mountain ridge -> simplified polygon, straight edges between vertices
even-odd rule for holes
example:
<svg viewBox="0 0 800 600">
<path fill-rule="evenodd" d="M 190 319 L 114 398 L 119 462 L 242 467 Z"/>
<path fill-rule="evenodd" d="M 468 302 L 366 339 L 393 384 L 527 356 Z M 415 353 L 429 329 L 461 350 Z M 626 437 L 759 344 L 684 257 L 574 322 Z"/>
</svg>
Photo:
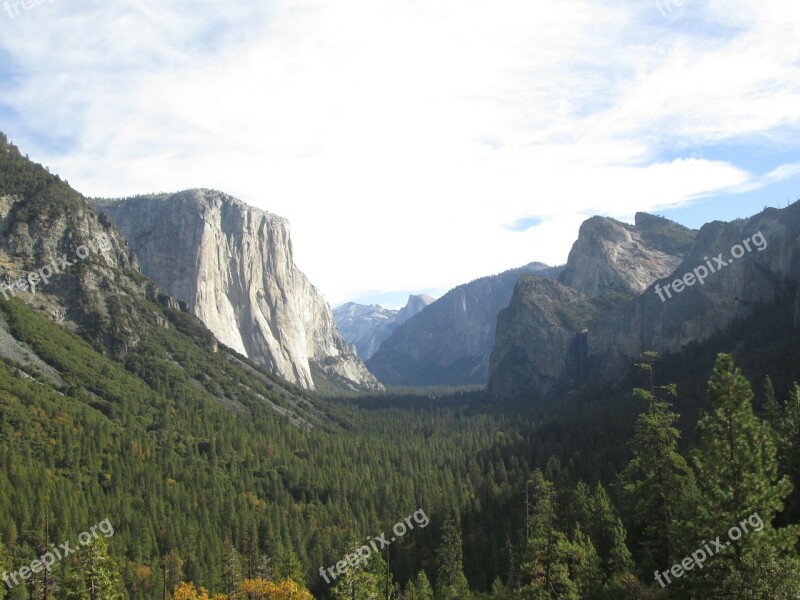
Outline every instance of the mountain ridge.
<svg viewBox="0 0 800 600">
<path fill-rule="evenodd" d="M 484 385 L 488 375 L 490 355 L 495 333 L 497 315 L 509 302 L 518 278 L 522 273 L 537 272 L 554 277 L 560 272 L 560 267 L 550 267 L 542 263 L 534 262 L 521 267 L 505 271 L 497 275 L 484 276 L 454 288 L 398 328 L 383 342 L 378 351 L 367 363 L 368 368 L 387 385 L 423 386 L 438 385 Z"/>
<path fill-rule="evenodd" d="M 794 288 L 800 279 L 800 202 L 783 209 L 769 208 L 748 218 L 729 222 L 711 221 L 695 232 L 677 229 L 680 260 L 673 265 L 667 262 L 645 265 L 633 274 L 634 280 L 626 292 L 614 278 L 625 272 L 619 268 L 606 280 L 607 290 L 597 286 L 598 278 L 590 273 L 584 289 L 595 294 L 587 298 L 594 307 L 594 315 L 583 327 L 569 329 L 565 334 L 572 339 L 562 350 L 543 359 L 532 354 L 531 346 L 560 330 L 553 324 L 545 325 L 526 341 L 522 331 L 532 331 L 529 324 L 539 309 L 537 299 L 518 289 L 511 304 L 518 306 L 514 316 L 506 315 L 499 328 L 489 388 L 497 399 L 510 399 L 526 392 L 542 398 L 595 385 L 611 385 L 622 380 L 645 351 L 677 355 L 724 332 L 738 320 L 750 316 L 756 306 L 767 305 L 785 296 L 785 287 Z M 527 358 L 504 367 L 502 363 L 515 347 L 523 349 Z M 595 256 L 591 259 L 611 272 L 615 263 L 609 257 Z M 800 296 L 799 292 L 794 301 L 794 324 L 800 324 Z M 728 264 L 711 272 L 715 255 Z M 602 296 L 609 291 L 619 293 L 610 301 Z M 648 285 L 638 293 L 633 290 L 644 282 Z M 741 252 L 741 256 L 731 261 L 731 252 Z M 610 231 L 619 236 L 619 228 L 612 224 Z M 647 272 L 650 281 L 637 278 Z M 699 284 L 695 274 L 706 276 Z M 669 298 L 664 290 L 673 285 Z M 556 377 L 545 377 L 555 372 L 560 374 Z"/>
</svg>

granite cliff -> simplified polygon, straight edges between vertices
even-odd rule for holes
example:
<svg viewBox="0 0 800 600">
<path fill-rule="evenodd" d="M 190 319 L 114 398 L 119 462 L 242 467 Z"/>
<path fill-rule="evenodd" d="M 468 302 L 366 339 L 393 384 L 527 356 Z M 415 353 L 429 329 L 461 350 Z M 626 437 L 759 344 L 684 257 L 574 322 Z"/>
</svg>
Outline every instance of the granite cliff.
<svg viewBox="0 0 800 600">
<path fill-rule="evenodd" d="M 369 372 L 339 333 L 327 302 L 294 263 L 288 222 L 283 218 L 249 206 L 223 193 L 209 190 L 190 190 L 178 193 L 144 196 L 121 200 L 98 200 L 93 203 L 97 210 L 108 215 L 136 252 L 143 273 L 163 287 L 169 294 L 186 302 L 191 310 L 221 342 L 290 381 L 308 389 L 316 387 L 312 372 L 341 387 L 372 390 L 383 389 L 381 385 Z"/>
<path fill-rule="evenodd" d="M 596 216 L 587 220 L 581 225 L 578 238 L 571 250 L 567 264 L 560 277 L 560 282 L 593 298 L 611 295 L 631 296 L 640 294 L 655 280 L 669 275 L 678 265 L 691 248 L 697 232 L 663 218 L 645 213 L 636 213 L 634 226 L 609 218 Z"/>
<path fill-rule="evenodd" d="M 791 306 L 794 327 L 800 324 L 800 202 L 782 209 L 768 208 L 755 216 L 726 223 L 714 220 L 695 232 L 639 215 L 634 227 L 596 217 L 584 223 L 561 281 L 575 289 L 572 293 L 520 281 L 509 309 L 500 316 L 490 375 L 489 388 L 497 398 L 511 398 L 534 394 L 545 395 L 582 385 L 612 384 L 626 375 L 645 350 L 674 356 L 728 334 L 729 329 L 765 307 Z M 554 317 L 565 312 L 582 317 L 569 323 Z M 731 351 L 731 339 L 715 351 Z"/>
<path fill-rule="evenodd" d="M 783 209 L 769 208 L 750 218 L 727 222 L 714 221 L 702 227 L 690 252 L 670 276 L 655 281 L 639 296 L 601 315 L 589 330 L 587 342 L 591 377 L 602 382 L 624 369 L 631 359 L 646 350 L 679 353 L 691 344 L 703 342 L 732 325 L 734 321 L 748 317 L 759 306 L 769 306 L 788 297 L 792 301 L 794 326 L 800 326 L 800 294 L 797 289 L 800 278 L 800 202 Z M 691 283 L 674 285 L 679 280 Z M 704 282 L 699 282 L 695 273 L 699 274 Z M 669 284 L 669 294 L 663 290 Z"/>
<path fill-rule="evenodd" d="M 672 273 L 691 251 L 698 233 L 664 218 L 637 212 L 633 226 L 606 217 L 592 217 L 583 223 L 558 282 L 545 281 L 532 274 L 519 279 L 508 308 L 500 313 L 489 372 L 489 390 L 495 397 L 508 398 L 526 394 L 548 394 L 578 385 L 586 379 L 590 368 L 589 355 L 597 346 L 594 332 L 598 319 L 616 309 L 621 321 L 628 319 L 628 302 L 641 294 L 655 281 Z"/>
</svg>

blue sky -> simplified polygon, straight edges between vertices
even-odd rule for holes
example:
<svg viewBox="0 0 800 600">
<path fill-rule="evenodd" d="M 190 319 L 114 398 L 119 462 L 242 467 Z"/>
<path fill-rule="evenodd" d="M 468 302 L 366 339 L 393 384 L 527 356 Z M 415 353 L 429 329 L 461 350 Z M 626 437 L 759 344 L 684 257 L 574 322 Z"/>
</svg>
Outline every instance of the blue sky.
<svg viewBox="0 0 800 600">
<path fill-rule="evenodd" d="M 697 228 L 708 220 L 744 217 L 800 197 L 800 5 L 780 0 L 495 0 L 321 0 L 265 1 L 48 0 L 25 9 L 11 1 L 0 11 L 0 127 L 23 150 L 89 196 L 119 196 L 202 187 L 218 188 L 258 207 L 291 219 L 296 261 L 334 305 L 353 299 L 398 307 L 412 291 L 438 295 L 457 284 L 533 261 L 563 264 L 583 219 L 598 213 L 631 222 L 636 211 L 649 211 Z"/>
</svg>

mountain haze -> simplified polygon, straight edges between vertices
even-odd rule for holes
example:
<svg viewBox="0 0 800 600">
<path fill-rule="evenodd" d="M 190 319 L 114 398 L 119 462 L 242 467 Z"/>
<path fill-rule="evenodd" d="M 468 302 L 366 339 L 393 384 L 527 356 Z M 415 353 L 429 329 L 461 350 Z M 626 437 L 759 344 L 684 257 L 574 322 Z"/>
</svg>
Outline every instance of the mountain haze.
<svg viewBox="0 0 800 600">
<path fill-rule="evenodd" d="M 561 269 L 538 263 L 531 264 L 496 275 L 482 278 L 455 288 L 428 306 L 403 325 L 397 328 L 367 363 L 371 371 L 386 384 L 415 386 L 436 385 L 480 385 L 486 383 L 498 312 L 508 305 L 518 278 L 525 273 L 539 273 L 555 278 Z"/>
<path fill-rule="evenodd" d="M 410 295 L 406 304 L 403 308 L 396 310 L 383 308 L 379 305 L 364 305 L 350 302 L 333 309 L 333 315 L 339 329 L 345 339 L 356 348 L 357 353 L 363 360 L 367 360 L 375 354 L 383 341 L 399 326 L 421 311 L 436 299 L 425 295 Z"/>
</svg>

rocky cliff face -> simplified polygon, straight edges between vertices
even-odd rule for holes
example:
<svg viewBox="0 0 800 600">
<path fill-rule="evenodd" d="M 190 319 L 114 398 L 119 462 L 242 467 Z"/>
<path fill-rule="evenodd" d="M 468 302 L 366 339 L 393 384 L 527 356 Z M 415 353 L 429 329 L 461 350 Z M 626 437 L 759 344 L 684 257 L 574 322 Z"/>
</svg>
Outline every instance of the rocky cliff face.
<svg viewBox="0 0 800 600">
<path fill-rule="evenodd" d="M 93 332 L 98 347 L 115 356 L 123 355 L 138 340 L 136 331 L 121 331 L 115 336 L 100 333 L 101 325 L 106 323 L 117 297 L 128 292 L 145 294 L 146 286 L 138 272 L 138 262 L 124 239 L 109 222 L 92 211 L 85 199 L 56 175 L 22 157 L 18 149 L 0 135 L 0 292 L 0 303 L 15 297 L 20 298 L 68 329 Z"/>
<path fill-rule="evenodd" d="M 333 423 L 303 391 L 219 345 L 217 339 L 186 306 L 141 274 L 135 253 L 106 215 L 98 215 L 83 196 L 43 167 L 28 160 L 0 132 L 0 356 L 14 376 L 36 384 L 45 399 L 48 389 L 66 412 L 82 411 L 91 406 L 102 419 L 109 418 L 104 428 L 129 427 L 163 426 L 153 421 L 167 406 L 172 415 L 188 415 L 217 403 L 239 414 L 274 413 L 307 430 L 319 422 Z M 12 385 L 10 399 L 14 400 L 17 388 Z"/>
<path fill-rule="evenodd" d="M 491 356 L 489 390 L 494 397 L 514 397 L 528 390 L 543 394 L 580 382 L 587 368 L 585 332 L 598 310 L 587 296 L 553 280 L 533 275 L 521 275 L 509 306 L 499 313 L 494 349 Z"/>
<path fill-rule="evenodd" d="M 402 309 L 400 309 L 396 318 L 395 323 L 398 326 L 405 324 L 410 319 L 422 311 L 427 306 L 435 301 L 435 298 L 422 294 L 417 295 L 409 295 L 407 303 Z"/>
<path fill-rule="evenodd" d="M 567 265 L 559 279 L 562 283 L 593 298 L 614 294 L 631 296 L 641 294 L 654 280 L 667 276 L 675 269 L 691 248 L 696 232 L 664 218 L 637 212 L 633 226 L 605 217 L 592 217 L 581 225 L 579 236 L 570 253 Z"/>
<path fill-rule="evenodd" d="M 727 223 L 715 221 L 702 226 L 692 250 L 670 276 L 654 282 L 641 295 L 619 307 L 600 316 L 589 332 L 588 345 L 593 378 L 606 381 L 644 351 L 678 352 L 693 342 L 702 342 L 729 326 L 736 319 L 750 315 L 757 304 L 771 304 L 788 291 L 793 293 L 800 278 L 800 202 L 783 209 L 770 208 L 750 218 Z M 800 293 L 795 298 L 795 324 L 800 326 Z"/>
<path fill-rule="evenodd" d="M 645 351 L 679 352 L 694 342 L 703 342 L 730 326 L 737 319 L 749 316 L 756 305 L 772 303 L 787 293 L 795 293 L 795 323 L 800 326 L 800 294 L 795 291 L 800 280 L 800 202 L 784 209 L 768 209 L 750 219 L 706 224 L 696 233 L 655 221 L 650 215 L 637 216 L 636 232 L 609 220 L 591 219 L 580 230 L 585 239 L 575 244 L 562 280 L 577 287 L 585 296 L 570 297 L 560 290 L 519 286 L 507 314 L 499 321 L 489 385 L 497 397 L 519 397 L 523 391 L 546 393 L 584 383 L 609 383 L 619 379 Z M 589 299 L 594 310 L 584 333 L 542 316 L 559 311 L 588 311 L 583 298 Z M 554 340 L 554 350 L 544 356 L 535 349 Z M 603 298 L 610 290 L 619 294 L 612 303 Z M 576 366 L 574 352 L 582 348 L 582 364 Z M 558 335 L 572 336 L 572 346 Z M 598 275 L 592 275 L 590 265 L 594 265 Z"/>
<path fill-rule="evenodd" d="M 388 338 L 395 329 L 407 321 L 436 299 L 426 295 L 410 295 L 407 304 L 400 310 L 387 309 L 377 305 L 364 305 L 350 302 L 338 307 L 333 310 L 333 315 L 339 329 L 346 341 L 356 348 L 359 357 L 366 361 L 375 354 L 383 341 Z"/>
<path fill-rule="evenodd" d="M 288 221 L 249 206 L 225 194 L 208 190 L 191 190 L 171 195 L 156 195 L 123 200 L 95 201 L 96 209 L 108 215 L 136 252 L 143 272 L 175 297 L 184 300 L 220 341 L 292 382 L 310 389 L 315 387 L 311 369 L 334 381 L 356 389 L 382 389 L 381 385 L 352 352 L 335 325 L 329 306 L 319 292 L 294 264 Z"/>
<path fill-rule="evenodd" d="M 524 273 L 540 273 L 556 277 L 560 271 L 537 262 L 524 267 L 507 271 L 499 275 L 483 278 L 455 288 L 425 308 L 417 315 L 395 330 L 368 362 L 369 369 L 386 383 L 401 385 L 461 385 L 484 384 L 488 376 L 490 356 L 494 341 L 498 313 L 508 305 L 518 278 Z"/>
</svg>

